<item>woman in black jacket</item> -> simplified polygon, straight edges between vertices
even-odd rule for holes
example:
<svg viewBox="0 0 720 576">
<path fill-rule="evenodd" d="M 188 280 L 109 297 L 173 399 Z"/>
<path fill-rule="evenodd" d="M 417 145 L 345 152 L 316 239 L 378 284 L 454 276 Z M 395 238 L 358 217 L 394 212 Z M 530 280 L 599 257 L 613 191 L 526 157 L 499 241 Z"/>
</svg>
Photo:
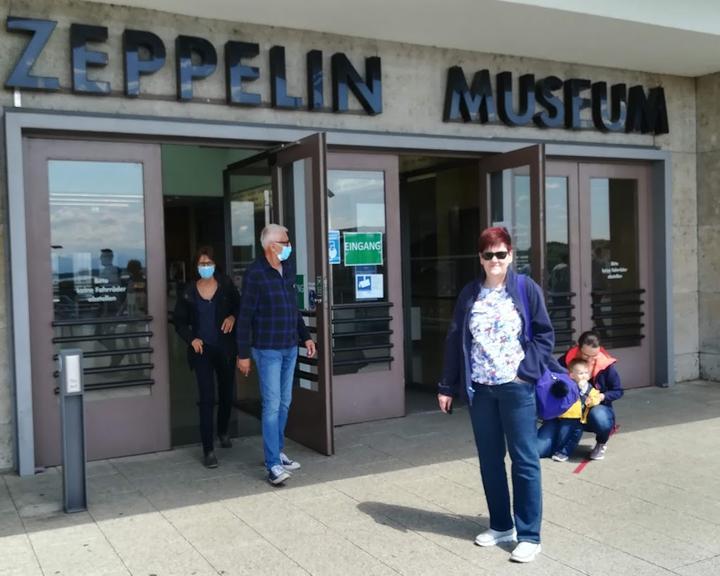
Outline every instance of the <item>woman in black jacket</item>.
<svg viewBox="0 0 720 576">
<path fill-rule="evenodd" d="M 216 270 L 212 247 L 204 246 L 198 249 L 195 262 L 199 278 L 187 285 L 182 295 L 178 298 L 174 313 L 175 330 L 188 345 L 188 360 L 191 369 L 195 371 L 198 386 L 200 427 L 204 456 L 203 462 L 206 467 L 213 468 L 217 466 L 213 443 L 213 413 L 215 401 L 215 387 L 213 371 L 217 377 L 218 391 L 217 433 L 221 447 L 228 448 L 232 446 L 228 433 L 228 428 L 232 405 L 236 348 L 233 332 L 239 301 L 239 293 L 230 279 Z"/>
</svg>

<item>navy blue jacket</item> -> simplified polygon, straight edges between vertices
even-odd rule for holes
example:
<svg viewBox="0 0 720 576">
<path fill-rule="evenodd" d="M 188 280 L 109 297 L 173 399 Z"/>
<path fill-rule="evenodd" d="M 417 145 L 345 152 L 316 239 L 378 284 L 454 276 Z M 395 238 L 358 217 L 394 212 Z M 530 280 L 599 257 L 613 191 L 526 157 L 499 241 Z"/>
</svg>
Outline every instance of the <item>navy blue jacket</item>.
<svg viewBox="0 0 720 576">
<path fill-rule="evenodd" d="M 310 336 L 297 305 L 296 274 L 293 265 L 288 261 L 283 262 L 283 271 L 282 275 L 270 265 L 264 254 L 260 254 L 258 258 L 248 267 L 244 275 L 239 311 L 235 327 L 235 333 L 238 357 L 242 359 L 249 358 L 251 353 L 251 346 L 260 349 L 284 349 L 296 346 L 308 340 Z"/>
<path fill-rule="evenodd" d="M 472 404 L 473 392 L 471 377 L 471 356 L 472 336 L 469 329 L 470 314 L 485 279 L 484 269 L 479 277 L 465 286 L 458 297 L 446 340 L 443 373 L 438 386 L 438 393 L 450 396 L 464 395 Z M 546 309 L 541 288 L 528 277 L 526 284 L 528 292 L 529 313 L 533 337 L 529 342 L 525 336 L 522 299 L 518 292 L 517 275 L 512 269 L 508 269 L 506 279 L 506 290 L 513 300 L 523 322 L 523 329 L 520 340 L 525 356 L 518 369 L 518 378 L 524 381 L 535 383 L 548 367 L 557 370 L 563 371 L 552 356 L 554 345 L 554 331 Z"/>
<path fill-rule="evenodd" d="M 217 290 L 212 299 L 216 302 L 214 323 L 218 332 L 218 344 L 225 352 L 228 357 L 234 358 L 236 354 L 235 340 L 232 331 L 226 335 L 220 330 L 223 322 L 229 315 L 238 316 L 239 294 L 231 279 L 220 272 L 216 272 L 214 276 L 218 284 Z M 197 356 L 191 345 L 192 340 L 196 338 L 199 324 L 197 313 L 196 299 L 200 297 L 197 290 L 195 281 L 191 281 L 185 288 L 182 294 L 177 300 L 173 317 L 173 321 L 177 334 L 188 344 L 187 355 L 191 369 Z"/>
</svg>

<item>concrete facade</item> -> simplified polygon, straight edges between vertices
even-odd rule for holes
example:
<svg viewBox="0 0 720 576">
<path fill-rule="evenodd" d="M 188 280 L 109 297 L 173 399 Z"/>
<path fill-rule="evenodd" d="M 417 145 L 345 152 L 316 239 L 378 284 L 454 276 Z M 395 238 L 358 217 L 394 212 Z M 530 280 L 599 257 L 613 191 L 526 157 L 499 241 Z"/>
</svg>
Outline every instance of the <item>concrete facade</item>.
<svg viewBox="0 0 720 576">
<path fill-rule="evenodd" d="M 129 115 L 243 123 L 284 125 L 317 129 L 339 129 L 378 132 L 620 145 L 650 146 L 671 152 L 673 223 L 673 285 L 675 368 L 677 381 L 705 377 L 720 378 L 720 349 L 711 311 L 720 312 L 718 245 L 720 241 L 720 199 L 705 182 L 720 171 L 720 144 L 715 137 L 720 116 L 708 112 L 720 87 L 720 78 L 714 76 L 698 81 L 688 78 L 419 46 L 309 32 L 193 18 L 158 12 L 64 0 L 27 0 L 22 3 L 0 0 L 0 16 L 4 20 L 9 15 L 57 20 L 58 25 L 32 73 L 59 77 L 62 90 L 57 93 L 20 93 L 22 108 L 50 111 Z M 537 78 L 555 74 L 561 78 L 580 77 L 630 85 L 664 86 L 671 132 L 661 136 L 634 134 L 603 134 L 591 129 L 574 131 L 442 122 L 442 115 L 447 68 L 460 64 L 469 78 L 478 70 L 511 71 L 514 77 L 533 71 Z M 228 39 L 259 43 L 261 55 L 247 63 L 260 67 L 260 79 L 247 85 L 246 90 L 261 93 L 263 102 L 270 101 L 268 49 L 278 43 L 286 48 L 288 92 L 305 98 L 305 54 L 313 48 L 324 51 L 325 105 L 330 102 L 330 55 L 342 50 L 362 74 L 366 56 L 382 57 L 383 113 L 375 117 L 366 116 L 352 96 L 349 104 L 355 109 L 347 114 L 278 110 L 265 106 L 257 108 L 233 107 L 226 105 L 222 47 Z M 111 96 L 80 96 L 71 93 L 69 30 L 71 22 L 108 26 L 108 42 L 88 46 L 108 53 L 108 67 L 90 69 L 89 77 L 112 82 Z M 141 98 L 130 99 L 123 96 L 122 31 L 129 28 L 152 31 L 164 40 L 168 58 L 162 70 L 141 80 Z M 196 101 L 180 104 L 175 98 L 174 41 L 178 34 L 200 36 L 212 42 L 218 53 L 218 69 L 208 79 L 194 83 Z M 13 442 L 10 296 L 7 283 L 0 284 L 0 338 L 8 344 L 0 352 L 0 469 L 13 465 Z M 6 79 L 27 40 L 27 35 L 0 31 L 0 77 Z M 10 266 L 7 243 L 7 191 L 5 177 L 0 184 L 0 274 L 7 280 Z M 4 90 L 0 92 L 0 106 L 14 106 L 14 93 Z"/>
<path fill-rule="evenodd" d="M 697 177 L 698 199 L 697 203 L 698 211 L 698 257 L 699 267 L 698 282 L 700 374 L 710 379 L 720 380 L 720 328 L 717 322 L 720 312 L 720 254 L 717 248 L 720 242 L 720 117 L 717 107 L 717 103 L 720 96 L 720 73 L 699 78 L 697 84 L 698 127 L 697 138 L 698 173 Z"/>
</svg>

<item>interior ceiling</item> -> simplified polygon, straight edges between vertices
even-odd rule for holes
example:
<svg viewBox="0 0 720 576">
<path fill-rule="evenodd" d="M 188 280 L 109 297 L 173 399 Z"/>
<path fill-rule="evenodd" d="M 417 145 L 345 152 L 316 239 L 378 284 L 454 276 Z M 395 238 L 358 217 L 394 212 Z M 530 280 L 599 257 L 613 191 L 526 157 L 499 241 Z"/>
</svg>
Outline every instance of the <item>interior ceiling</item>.
<svg viewBox="0 0 720 576">
<path fill-rule="evenodd" d="M 360 2 L 345 0 L 180 0 L 91 0 L 100 3 L 133 6 L 192 16 L 325 32 L 343 35 L 482 52 L 502 54 L 683 76 L 697 76 L 720 71 L 720 3 L 716 0 L 605 0 L 598 2 L 583 0 L 412 0 L 364 0 Z"/>
</svg>

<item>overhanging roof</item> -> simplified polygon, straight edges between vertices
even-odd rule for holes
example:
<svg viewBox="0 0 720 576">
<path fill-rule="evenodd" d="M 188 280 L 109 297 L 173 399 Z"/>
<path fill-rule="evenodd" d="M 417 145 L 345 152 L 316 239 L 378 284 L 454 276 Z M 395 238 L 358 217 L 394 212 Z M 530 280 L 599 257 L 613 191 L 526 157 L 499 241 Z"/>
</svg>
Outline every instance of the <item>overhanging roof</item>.
<svg viewBox="0 0 720 576">
<path fill-rule="evenodd" d="M 697 76 L 720 71 L 720 0 L 606 0 L 595 2 L 583 0 L 202 0 L 91 0 L 96 2 L 134 6 L 185 15 L 332 33 L 343 35 L 460 49 L 684 76 Z"/>
</svg>

